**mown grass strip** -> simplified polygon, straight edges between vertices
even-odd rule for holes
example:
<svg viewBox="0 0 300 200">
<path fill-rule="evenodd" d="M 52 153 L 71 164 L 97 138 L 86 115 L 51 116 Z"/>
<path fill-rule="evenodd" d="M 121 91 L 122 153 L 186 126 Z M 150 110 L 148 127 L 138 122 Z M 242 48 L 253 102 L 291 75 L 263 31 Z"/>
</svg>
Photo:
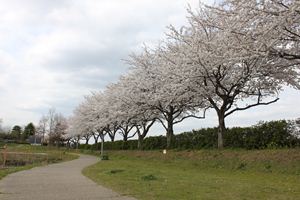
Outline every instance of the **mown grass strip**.
<svg viewBox="0 0 300 200">
<path fill-rule="evenodd" d="M 110 152 L 110 161 L 102 161 L 83 170 L 83 174 L 100 184 L 111 188 L 123 194 L 134 196 L 142 200 L 166 200 L 187 199 L 191 200 L 195 199 L 250 199 L 285 199 L 299 199 L 300 195 L 300 149 L 292 150 L 275 150 L 253 151 L 235 150 L 217 151 L 211 150 L 191 152 L 169 152 L 167 156 L 163 156 L 160 152 L 140 152 L 136 151 L 118 152 Z M 269 167 L 265 168 L 265 163 L 269 163 Z"/>
</svg>

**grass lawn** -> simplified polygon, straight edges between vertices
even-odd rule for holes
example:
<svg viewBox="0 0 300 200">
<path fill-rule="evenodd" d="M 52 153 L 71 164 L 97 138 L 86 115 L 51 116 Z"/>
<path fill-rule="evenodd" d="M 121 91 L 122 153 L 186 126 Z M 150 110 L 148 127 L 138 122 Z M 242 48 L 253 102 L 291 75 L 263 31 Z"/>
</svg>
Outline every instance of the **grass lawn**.
<svg viewBox="0 0 300 200">
<path fill-rule="evenodd" d="M 33 167 L 54 163 L 66 161 L 74 159 L 78 157 L 78 155 L 68 153 L 64 149 L 60 149 L 52 147 L 35 146 L 18 144 L 9 144 L 7 150 L 8 154 L 7 159 L 7 167 L 2 168 L 2 151 L 0 150 L 1 155 L 0 156 L 0 179 L 11 173 L 32 168 Z"/>
<path fill-rule="evenodd" d="M 136 151 L 117 151 L 109 153 L 110 157 L 110 161 L 102 161 L 92 166 L 85 168 L 83 172 L 89 178 L 102 185 L 109 187 L 122 194 L 136 197 L 141 200 L 163 200 L 188 199 L 223 200 L 270 199 L 295 200 L 300 199 L 300 149 L 286 149 L 282 150 L 259 150 L 255 151 L 237 150 L 225 150 L 221 151 L 215 150 L 190 151 L 170 151 L 167 155 L 163 155 L 161 152 L 153 151 L 140 152 Z"/>
</svg>

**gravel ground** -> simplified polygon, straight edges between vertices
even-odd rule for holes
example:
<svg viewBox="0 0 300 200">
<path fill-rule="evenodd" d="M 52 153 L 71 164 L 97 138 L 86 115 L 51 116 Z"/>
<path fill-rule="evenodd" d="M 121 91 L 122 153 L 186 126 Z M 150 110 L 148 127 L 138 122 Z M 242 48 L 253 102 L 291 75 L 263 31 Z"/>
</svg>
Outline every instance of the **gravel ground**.
<svg viewBox="0 0 300 200">
<path fill-rule="evenodd" d="M 136 200 L 133 198 L 122 196 L 116 193 L 111 190 L 98 185 L 89 179 L 82 175 L 81 171 L 85 167 L 95 163 L 99 160 L 93 156 L 81 155 L 80 158 L 75 160 L 41 167 L 37 167 L 29 170 L 21 171 L 7 176 L 0 181 L 0 199 L 3 200 Z"/>
</svg>

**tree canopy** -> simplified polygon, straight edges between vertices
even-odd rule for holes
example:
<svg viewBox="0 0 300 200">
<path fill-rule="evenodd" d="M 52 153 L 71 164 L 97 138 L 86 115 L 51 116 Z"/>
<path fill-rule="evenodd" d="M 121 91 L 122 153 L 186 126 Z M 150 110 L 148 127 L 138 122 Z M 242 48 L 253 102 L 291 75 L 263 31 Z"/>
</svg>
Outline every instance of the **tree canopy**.
<svg viewBox="0 0 300 200">
<path fill-rule="evenodd" d="M 78 136 L 99 134 L 103 137 L 107 133 L 113 142 L 117 132 L 123 136 L 124 141 L 138 133 L 140 145 L 153 123 L 158 122 L 166 129 L 168 147 L 172 140 L 173 126 L 187 118 L 193 117 L 203 119 L 208 108 L 216 111 L 218 118 L 218 147 L 223 148 L 223 137 L 226 130 L 225 121 L 226 117 L 238 111 L 242 111 L 260 105 L 267 105 L 278 101 L 280 92 L 286 85 L 300 90 L 299 80 L 300 14 L 300 5 L 298 0 L 268 0 L 264 1 L 248 0 L 226 0 L 215 6 L 209 6 L 201 4 L 197 9 L 188 8 L 188 24 L 179 29 L 169 26 L 166 36 L 158 45 L 151 48 L 146 46 L 138 53 L 132 53 L 125 62 L 130 66 L 129 72 L 121 77 L 117 83 L 110 84 L 104 91 L 91 94 L 76 108 L 70 122 L 69 135 Z"/>
</svg>

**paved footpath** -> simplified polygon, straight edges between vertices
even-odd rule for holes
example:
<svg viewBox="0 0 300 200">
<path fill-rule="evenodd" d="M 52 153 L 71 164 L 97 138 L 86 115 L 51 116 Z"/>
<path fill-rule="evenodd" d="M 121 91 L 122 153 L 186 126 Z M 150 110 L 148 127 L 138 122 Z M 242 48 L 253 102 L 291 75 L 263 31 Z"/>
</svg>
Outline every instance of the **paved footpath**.
<svg viewBox="0 0 300 200">
<path fill-rule="evenodd" d="M 97 162 L 97 158 L 93 156 L 81 155 L 79 159 L 61 163 L 41 167 L 37 167 L 32 169 L 10 174 L 0 181 L 0 199 L 3 200 L 135 200 L 133 198 L 122 196 L 116 193 L 111 190 L 98 185 L 81 174 L 82 169 Z"/>
</svg>

